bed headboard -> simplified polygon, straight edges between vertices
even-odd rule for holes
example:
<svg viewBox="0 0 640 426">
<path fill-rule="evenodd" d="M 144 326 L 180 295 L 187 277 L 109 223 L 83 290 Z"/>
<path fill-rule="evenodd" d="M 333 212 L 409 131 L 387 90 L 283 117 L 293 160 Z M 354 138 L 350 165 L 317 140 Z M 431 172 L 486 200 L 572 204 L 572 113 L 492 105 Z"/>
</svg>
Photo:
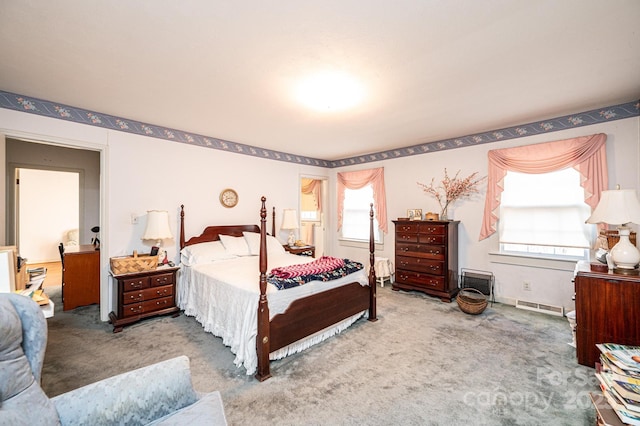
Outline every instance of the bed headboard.
<svg viewBox="0 0 640 426">
<path fill-rule="evenodd" d="M 181 205 L 180 220 L 180 247 L 181 249 L 188 245 L 219 240 L 219 235 L 239 236 L 243 236 L 243 232 L 251 232 L 260 233 L 260 227 L 257 225 L 232 225 L 210 226 L 206 227 L 200 235 L 192 237 L 185 241 L 184 228 L 184 205 Z M 275 235 L 275 206 L 273 209 L 272 235 Z"/>
</svg>

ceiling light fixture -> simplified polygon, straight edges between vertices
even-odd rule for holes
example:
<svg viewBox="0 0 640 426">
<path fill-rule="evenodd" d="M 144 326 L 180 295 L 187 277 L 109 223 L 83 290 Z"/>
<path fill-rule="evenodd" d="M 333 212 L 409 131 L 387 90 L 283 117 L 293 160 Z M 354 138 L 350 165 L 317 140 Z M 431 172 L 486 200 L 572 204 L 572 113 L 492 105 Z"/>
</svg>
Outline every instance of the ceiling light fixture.
<svg viewBox="0 0 640 426">
<path fill-rule="evenodd" d="M 296 89 L 296 98 L 302 103 L 310 108 L 319 111 L 342 111 L 353 107 L 360 103 L 364 97 L 364 91 L 361 83 L 353 77 L 345 73 L 339 72 L 322 72 L 310 76 L 300 81 Z"/>
</svg>

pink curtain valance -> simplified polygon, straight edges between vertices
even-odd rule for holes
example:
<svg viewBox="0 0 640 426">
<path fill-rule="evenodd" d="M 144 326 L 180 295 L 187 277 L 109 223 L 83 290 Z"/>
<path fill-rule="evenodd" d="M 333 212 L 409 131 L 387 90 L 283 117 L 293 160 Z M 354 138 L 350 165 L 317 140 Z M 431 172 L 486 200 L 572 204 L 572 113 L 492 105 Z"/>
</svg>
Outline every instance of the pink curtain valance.
<svg viewBox="0 0 640 426">
<path fill-rule="evenodd" d="M 581 174 L 581 185 L 585 191 L 585 201 L 593 210 L 599 202 L 601 191 L 606 190 L 608 185 L 608 179 L 606 159 L 606 134 L 599 133 L 587 136 L 564 140 L 489 151 L 488 156 L 488 182 L 483 221 L 479 240 L 483 240 L 496 232 L 496 225 L 499 218 L 497 212 L 500 205 L 500 198 L 503 190 L 502 181 L 508 171 L 536 174 L 545 173 L 572 167 Z"/>
<path fill-rule="evenodd" d="M 377 168 L 365 170 L 349 172 L 342 172 L 337 174 L 337 195 L 338 231 L 341 229 L 343 221 L 343 215 L 345 191 L 346 188 L 354 190 L 362 188 L 368 184 L 371 184 L 373 188 L 374 208 L 379 227 L 384 233 L 388 232 L 385 191 L 384 178 L 384 168 Z"/>
</svg>

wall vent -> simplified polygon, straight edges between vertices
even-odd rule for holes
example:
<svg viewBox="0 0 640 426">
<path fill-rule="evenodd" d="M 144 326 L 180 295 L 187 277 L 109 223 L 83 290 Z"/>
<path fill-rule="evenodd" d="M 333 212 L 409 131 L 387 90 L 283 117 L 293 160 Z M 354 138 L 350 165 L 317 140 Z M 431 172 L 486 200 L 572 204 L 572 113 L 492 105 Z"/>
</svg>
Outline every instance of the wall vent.
<svg viewBox="0 0 640 426">
<path fill-rule="evenodd" d="M 516 308 L 534 311 L 548 314 L 558 316 L 564 316 L 564 308 L 561 306 L 556 306 L 534 302 L 517 299 L 516 302 Z"/>
</svg>

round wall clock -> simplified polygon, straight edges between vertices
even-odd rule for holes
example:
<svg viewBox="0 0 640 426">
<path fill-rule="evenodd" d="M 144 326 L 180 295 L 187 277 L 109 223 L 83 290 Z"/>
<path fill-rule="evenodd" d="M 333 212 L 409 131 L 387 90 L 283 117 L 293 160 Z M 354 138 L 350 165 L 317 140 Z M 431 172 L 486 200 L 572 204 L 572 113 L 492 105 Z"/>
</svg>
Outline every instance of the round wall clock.
<svg viewBox="0 0 640 426">
<path fill-rule="evenodd" d="M 236 191 L 232 189 L 228 188 L 222 191 L 219 198 L 221 203 L 224 207 L 231 208 L 237 205 L 239 197 Z"/>
</svg>

